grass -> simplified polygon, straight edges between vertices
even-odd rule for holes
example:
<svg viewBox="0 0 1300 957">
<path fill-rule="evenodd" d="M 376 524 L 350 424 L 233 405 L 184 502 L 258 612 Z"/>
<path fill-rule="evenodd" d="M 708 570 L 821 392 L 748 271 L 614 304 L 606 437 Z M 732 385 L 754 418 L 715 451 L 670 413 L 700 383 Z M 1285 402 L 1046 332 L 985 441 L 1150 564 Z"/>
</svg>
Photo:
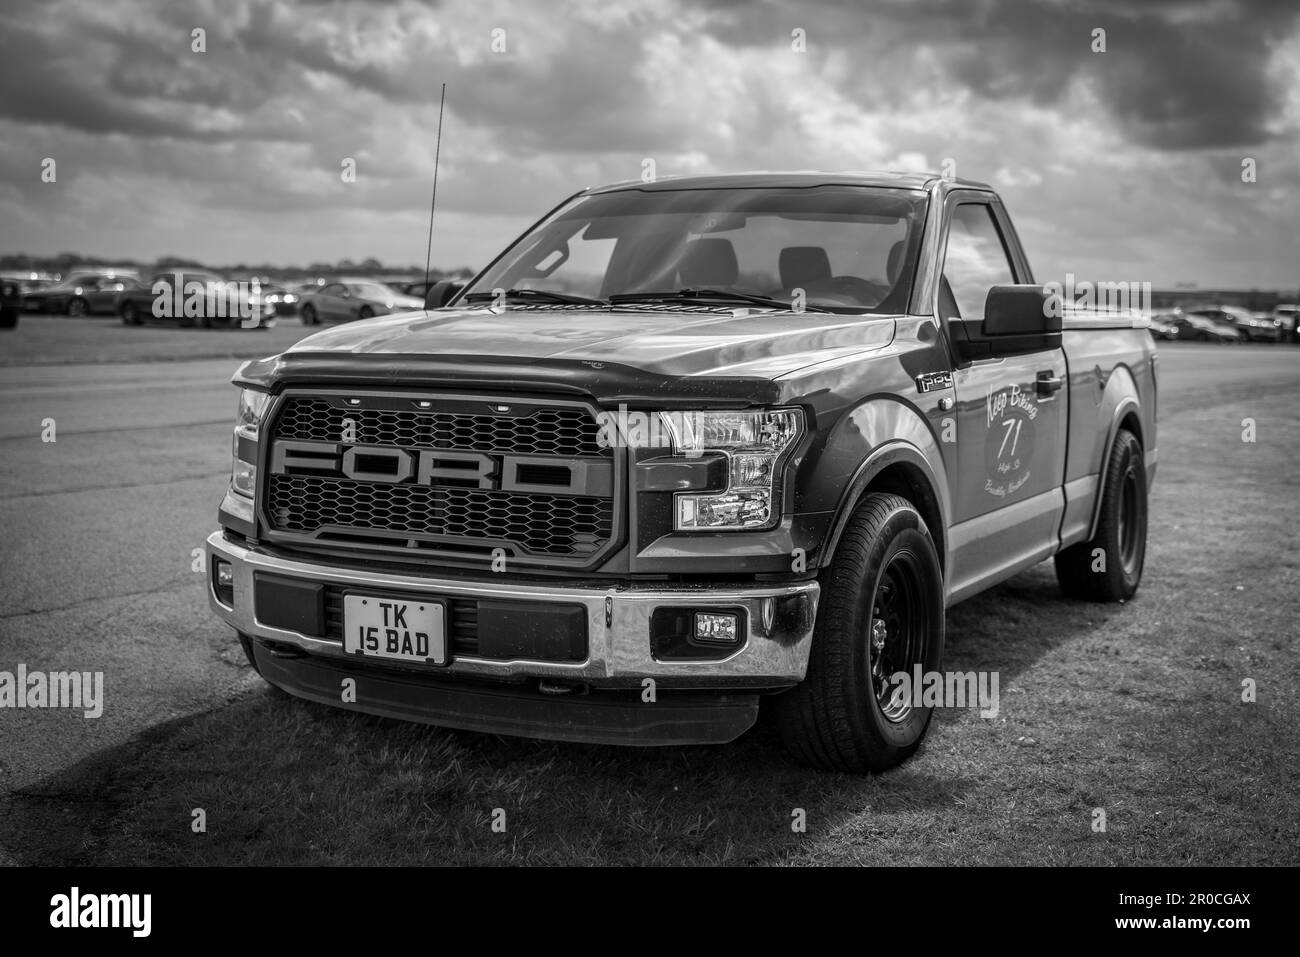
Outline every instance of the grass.
<svg viewBox="0 0 1300 957">
<path fill-rule="evenodd" d="M 357 715 L 272 695 L 261 685 L 225 707 L 152 728 L 138 739 L 44 780 L 0 804 L 0 840 L 26 863 L 143 864 L 1297 864 L 1300 860 L 1300 764 L 1297 760 L 1297 557 L 1292 522 L 1300 428 L 1293 415 L 1297 389 L 1204 389 L 1162 406 L 1161 457 L 1144 585 L 1133 603 L 1109 606 L 1072 602 L 1059 595 L 1049 562 L 949 611 L 947 668 L 1000 672 L 1001 714 L 989 721 L 973 711 L 940 712 L 922 751 L 900 770 L 873 778 L 817 773 L 792 764 L 764 725 L 728 747 L 639 750 L 567 745 L 458 733 Z M 1241 442 L 1242 417 L 1257 419 L 1259 442 Z M 206 810 L 207 833 L 190 828 L 193 808 Z M 1240 700 L 1246 677 L 1258 684 L 1255 704 Z M 806 833 L 791 830 L 795 809 L 806 812 Z M 1096 807 L 1106 811 L 1106 832 L 1091 829 Z M 491 827 L 498 807 L 506 814 L 504 834 Z"/>
</svg>

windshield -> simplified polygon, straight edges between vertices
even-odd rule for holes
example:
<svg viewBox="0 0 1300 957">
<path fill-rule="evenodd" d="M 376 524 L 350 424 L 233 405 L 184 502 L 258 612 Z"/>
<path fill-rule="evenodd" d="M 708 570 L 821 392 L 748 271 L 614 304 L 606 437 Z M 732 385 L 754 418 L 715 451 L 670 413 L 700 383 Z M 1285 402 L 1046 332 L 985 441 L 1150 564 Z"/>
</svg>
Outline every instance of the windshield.
<svg viewBox="0 0 1300 957">
<path fill-rule="evenodd" d="M 758 188 L 656 190 L 629 189 L 578 198 L 523 236 L 463 294 L 467 297 L 490 295 L 496 290 L 527 290 L 598 300 L 673 297 L 684 290 L 743 295 L 789 304 L 800 297 L 808 309 L 881 313 L 905 311 L 921 237 L 927 196 L 916 191 L 848 186 L 823 186 L 808 188 Z"/>
</svg>

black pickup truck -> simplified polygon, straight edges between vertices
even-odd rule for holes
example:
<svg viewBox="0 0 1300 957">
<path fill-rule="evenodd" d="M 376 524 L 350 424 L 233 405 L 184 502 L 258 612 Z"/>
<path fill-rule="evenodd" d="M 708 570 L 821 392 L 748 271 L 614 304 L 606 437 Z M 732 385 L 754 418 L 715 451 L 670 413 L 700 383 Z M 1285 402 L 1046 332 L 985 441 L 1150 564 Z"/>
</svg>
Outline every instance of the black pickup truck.
<svg viewBox="0 0 1300 957">
<path fill-rule="evenodd" d="M 1065 593 L 1084 600 L 1128 600 L 1143 574 L 1148 488 L 1156 468 L 1156 354 L 1142 317 L 1077 311 L 1037 283 L 1000 198 L 986 185 L 919 173 L 703 176 L 583 190 L 548 213 L 442 307 L 352 323 L 308 337 L 283 354 L 242 366 L 232 481 L 209 542 L 211 607 L 235 629 L 251 663 L 268 682 L 296 696 L 381 715 L 493 733 L 636 745 L 729 742 L 754 724 L 763 701 L 793 754 L 816 767 L 867 772 L 892 767 L 919 747 L 935 706 L 898 692 L 897 677 L 941 669 L 946 608 L 1051 557 Z"/>
</svg>

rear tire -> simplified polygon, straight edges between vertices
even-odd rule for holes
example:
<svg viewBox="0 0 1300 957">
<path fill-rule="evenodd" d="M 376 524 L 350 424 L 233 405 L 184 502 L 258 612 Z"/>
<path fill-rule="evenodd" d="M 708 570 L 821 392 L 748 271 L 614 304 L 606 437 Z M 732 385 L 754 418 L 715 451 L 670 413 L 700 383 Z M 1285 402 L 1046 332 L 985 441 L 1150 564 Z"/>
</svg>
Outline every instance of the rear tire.
<svg viewBox="0 0 1300 957">
<path fill-rule="evenodd" d="M 123 324 L 130 325 L 140 325 L 141 321 L 139 316 L 137 307 L 133 301 L 128 301 L 122 305 L 121 313 L 121 317 Z"/>
<path fill-rule="evenodd" d="M 1134 433 L 1120 428 L 1111 449 L 1096 532 L 1089 541 L 1071 546 L 1055 556 L 1056 575 L 1062 590 L 1068 597 L 1099 602 L 1125 601 L 1133 597 L 1139 586 L 1144 564 L 1147 529 L 1147 483 L 1142 446 Z"/>
<path fill-rule="evenodd" d="M 76 297 L 69 301 L 66 314 L 70 317 L 84 317 L 89 311 L 87 299 Z"/>
<path fill-rule="evenodd" d="M 932 712 L 898 696 L 889 676 L 901 670 L 911 676 L 916 663 L 927 673 L 941 668 L 944 640 L 943 576 L 935 545 L 920 514 L 910 502 L 897 495 L 872 493 L 856 508 L 845 529 L 832 565 L 826 574 L 805 682 L 772 700 L 777 726 L 788 751 L 801 762 L 825 770 L 860 773 L 884 771 L 901 763 L 917 750 L 928 728 Z"/>
</svg>

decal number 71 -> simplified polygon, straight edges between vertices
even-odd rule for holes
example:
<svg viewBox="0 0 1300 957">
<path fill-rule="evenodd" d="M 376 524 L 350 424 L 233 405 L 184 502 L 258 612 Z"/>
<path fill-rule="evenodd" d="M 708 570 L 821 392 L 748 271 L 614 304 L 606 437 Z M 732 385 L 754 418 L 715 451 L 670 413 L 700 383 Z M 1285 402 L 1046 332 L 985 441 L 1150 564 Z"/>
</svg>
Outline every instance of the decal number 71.
<svg viewBox="0 0 1300 957">
<path fill-rule="evenodd" d="M 1018 418 L 1007 418 L 1000 423 L 1006 430 L 998 452 L 998 458 L 1002 459 L 1009 440 L 1011 445 L 1008 455 L 1014 455 L 1022 424 L 1022 420 Z"/>
</svg>

